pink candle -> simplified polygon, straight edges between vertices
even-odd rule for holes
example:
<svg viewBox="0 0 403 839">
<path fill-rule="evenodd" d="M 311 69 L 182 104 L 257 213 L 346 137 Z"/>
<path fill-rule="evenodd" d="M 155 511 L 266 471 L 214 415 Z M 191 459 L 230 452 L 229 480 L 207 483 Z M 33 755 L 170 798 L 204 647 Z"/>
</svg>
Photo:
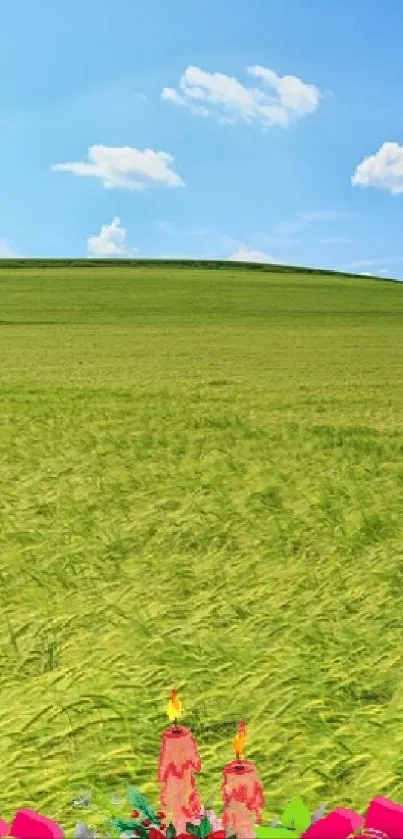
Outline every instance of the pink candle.
<svg viewBox="0 0 403 839">
<path fill-rule="evenodd" d="M 261 815 L 264 804 L 264 794 L 263 787 L 256 768 L 252 762 L 246 760 L 241 757 L 246 739 L 246 730 L 245 723 L 241 722 L 234 742 L 234 747 L 236 755 L 236 759 L 225 766 L 223 773 L 223 784 L 222 789 L 224 805 L 223 824 L 228 837 L 236 833 L 237 839 L 255 839 L 255 825 L 261 823 Z"/>
<path fill-rule="evenodd" d="M 174 724 L 163 732 L 158 770 L 158 780 L 161 786 L 160 801 L 161 808 L 166 814 L 166 822 L 172 821 L 178 834 L 185 832 L 186 822 L 195 820 L 201 808 L 200 798 L 195 784 L 194 773 L 201 771 L 201 764 L 196 741 L 190 729 L 178 724 L 177 720 L 182 711 L 182 704 L 173 690 L 168 707 L 168 716 L 173 720 Z"/>
</svg>

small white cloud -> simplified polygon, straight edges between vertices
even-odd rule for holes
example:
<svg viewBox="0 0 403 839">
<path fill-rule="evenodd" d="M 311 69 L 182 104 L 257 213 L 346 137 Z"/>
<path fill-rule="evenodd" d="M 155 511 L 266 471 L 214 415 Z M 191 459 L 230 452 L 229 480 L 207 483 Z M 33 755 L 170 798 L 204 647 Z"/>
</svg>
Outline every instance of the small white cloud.
<svg viewBox="0 0 403 839">
<path fill-rule="evenodd" d="M 240 245 L 239 248 L 228 258 L 233 261 L 250 262 L 274 264 L 281 264 L 279 260 L 275 259 L 272 255 L 262 251 L 252 249 L 245 245 Z"/>
<path fill-rule="evenodd" d="M 62 163 L 56 164 L 51 167 L 53 171 L 66 171 L 82 177 L 95 177 L 100 179 L 105 188 L 121 188 L 135 190 L 139 190 L 149 186 L 160 185 L 170 187 L 176 187 L 185 186 L 182 178 L 170 167 L 175 158 L 166 152 L 158 152 L 148 149 L 142 151 L 129 147 L 108 147 L 100 144 L 89 147 L 88 161 Z"/>
<path fill-rule="evenodd" d="M 349 263 L 349 267 L 353 268 L 354 267 L 373 267 L 381 265 L 392 264 L 396 264 L 403 263 L 403 258 L 399 257 L 387 257 L 379 259 L 371 259 L 357 260 Z"/>
<path fill-rule="evenodd" d="M 259 87 L 247 87 L 235 78 L 221 73 L 210 73 L 194 66 L 189 66 L 179 80 L 179 90 L 172 88 L 163 88 L 161 96 L 162 100 L 178 105 L 187 107 L 193 112 L 201 116 L 216 116 L 221 122 L 234 123 L 240 121 L 250 123 L 254 121 L 265 127 L 272 125 L 279 125 L 285 127 L 294 119 L 312 113 L 317 109 L 322 94 L 316 86 L 304 82 L 294 75 L 278 76 L 272 69 L 256 66 L 247 68 L 247 72 L 258 81 Z"/>
<path fill-rule="evenodd" d="M 372 277 L 381 276 L 388 276 L 391 272 L 386 269 L 377 269 L 379 270 L 374 270 L 371 272 L 360 272 L 361 277 L 362 276 Z"/>
<path fill-rule="evenodd" d="M 127 230 L 122 226 L 118 217 L 115 217 L 110 224 L 102 225 L 98 235 L 88 237 L 87 242 L 87 250 L 89 255 L 99 257 L 129 257 L 134 255 L 137 250 L 128 248 L 125 241 L 127 234 Z"/>
<path fill-rule="evenodd" d="M 352 186 L 358 186 L 367 187 L 371 186 L 386 190 L 393 194 L 399 194 L 403 192 L 403 147 L 393 142 L 385 142 L 380 148 L 377 153 L 366 157 L 357 167 L 351 179 Z"/>
<path fill-rule="evenodd" d="M 0 258 L 4 259 L 11 258 L 9 259 L 15 258 L 19 258 L 22 256 L 16 252 L 8 240 L 5 238 L 0 237 Z"/>
<path fill-rule="evenodd" d="M 297 77 L 292 75 L 278 76 L 273 70 L 260 66 L 248 67 L 248 73 L 261 80 L 278 97 L 278 105 L 282 108 L 289 114 L 293 113 L 299 116 L 306 114 L 313 113 L 318 107 L 321 94 L 318 88 L 311 84 L 307 84 Z"/>
</svg>

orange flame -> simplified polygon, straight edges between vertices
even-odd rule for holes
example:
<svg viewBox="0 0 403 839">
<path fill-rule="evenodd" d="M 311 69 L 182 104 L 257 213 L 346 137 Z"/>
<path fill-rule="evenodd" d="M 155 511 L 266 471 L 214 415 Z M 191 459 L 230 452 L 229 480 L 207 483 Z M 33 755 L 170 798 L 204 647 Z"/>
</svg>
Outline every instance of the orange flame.
<svg viewBox="0 0 403 839">
<path fill-rule="evenodd" d="M 244 721 L 240 721 L 237 732 L 234 739 L 234 749 L 236 756 L 238 762 L 243 754 L 247 734 L 246 730 L 246 726 Z"/>
<path fill-rule="evenodd" d="M 168 703 L 167 709 L 167 713 L 170 721 L 173 722 L 177 720 L 182 714 L 182 703 L 179 698 L 176 690 L 172 690 L 170 695 L 170 699 Z"/>
</svg>

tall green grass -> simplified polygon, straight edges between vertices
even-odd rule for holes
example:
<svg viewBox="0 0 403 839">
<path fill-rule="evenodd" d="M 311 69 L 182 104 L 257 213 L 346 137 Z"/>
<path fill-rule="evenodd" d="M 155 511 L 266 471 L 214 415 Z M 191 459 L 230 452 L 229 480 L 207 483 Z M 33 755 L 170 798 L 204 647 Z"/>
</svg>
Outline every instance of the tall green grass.
<svg viewBox="0 0 403 839">
<path fill-rule="evenodd" d="M 403 432 L 403 287 L 393 283 L 333 276 L 177 267 L 5 268 L 0 269 L 0 815 L 7 820 L 20 805 L 33 806 L 71 829 L 77 819 L 70 803 L 82 787 L 95 789 L 100 797 L 131 780 L 151 797 L 157 797 L 156 769 L 168 691 L 176 686 L 187 710 L 184 720 L 198 737 L 203 766 L 197 785 L 219 810 L 222 768 L 230 758 L 236 721 L 244 717 L 248 725 L 247 755 L 256 762 L 265 785 L 267 814 L 276 814 L 297 791 L 314 810 L 319 801 L 363 808 L 372 795 L 381 794 L 403 801 Z"/>
</svg>

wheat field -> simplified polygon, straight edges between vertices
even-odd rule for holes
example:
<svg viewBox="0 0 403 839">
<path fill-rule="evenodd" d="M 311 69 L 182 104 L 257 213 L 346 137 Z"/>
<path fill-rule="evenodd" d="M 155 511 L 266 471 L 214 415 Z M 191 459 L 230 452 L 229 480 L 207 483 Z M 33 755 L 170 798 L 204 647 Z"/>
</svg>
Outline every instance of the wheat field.
<svg viewBox="0 0 403 839">
<path fill-rule="evenodd" d="M 321 802 L 364 809 L 371 796 L 384 794 L 403 802 L 403 287 L 396 283 L 335 275 L 177 266 L 5 267 L 0 268 L 0 816 L 8 820 L 20 806 L 32 806 L 62 824 L 68 835 L 78 818 L 71 803 L 83 788 L 94 790 L 93 824 L 101 823 L 110 793 L 123 789 L 128 779 L 157 802 L 156 768 L 169 690 L 176 686 L 185 706 L 184 720 L 197 737 L 203 765 L 197 782 L 204 802 L 209 796 L 219 812 L 222 768 L 232 756 L 232 741 L 238 719 L 246 719 L 248 730 L 247 756 L 256 762 L 265 787 L 267 817 L 278 813 L 294 794 L 301 794 L 312 810 Z"/>
</svg>

